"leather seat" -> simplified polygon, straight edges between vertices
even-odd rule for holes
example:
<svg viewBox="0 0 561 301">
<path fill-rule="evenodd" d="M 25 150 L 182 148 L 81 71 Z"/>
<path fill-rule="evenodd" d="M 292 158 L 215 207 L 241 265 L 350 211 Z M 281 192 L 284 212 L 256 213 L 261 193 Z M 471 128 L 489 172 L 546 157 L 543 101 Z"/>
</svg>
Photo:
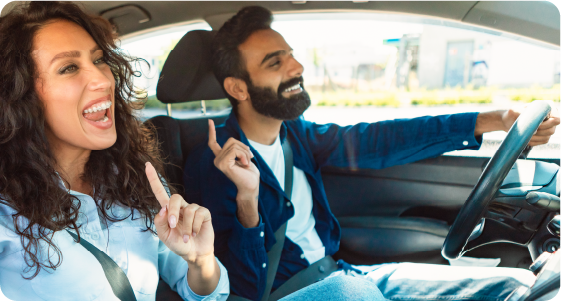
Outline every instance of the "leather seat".
<svg viewBox="0 0 561 301">
<path fill-rule="evenodd" d="M 213 100 L 226 98 L 223 90 L 211 71 L 210 54 L 210 45 L 215 32 L 199 30 L 188 32 L 178 43 L 170 53 L 162 69 L 157 87 L 157 98 L 162 102 L 168 104 L 207 100 Z M 189 154 L 194 147 L 208 139 L 208 118 L 212 119 L 216 125 L 223 123 L 229 115 L 230 110 L 226 110 L 218 114 L 204 115 L 187 119 L 178 119 L 167 116 L 158 116 L 148 119 L 145 123 L 150 123 L 156 128 L 161 154 L 167 164 L 164 165 L 164 171 L 169 182 L 183 195 L 184 190 L 183 185 L 183 166 Z M 178 301 L 183 299 L 175 292 L 160 278 L 156 294 L 156 300 Z"/>
<path fill-rule="evenodd" d="M 157 98 L 162 102 L 168 104 L 207 100 L 213 100 L 226 98 L 222 88 L 212 73 L 210 59 L 210 52 L 211 42 L 215 32 L 200 30 L 195 30 L 187 33 L 178 43 L 170 53 L 163 67 L 157 87 Z M 157 116 L 145 121 L 155 126 L 162 156 L 169 164 L 165 164 L 164 170 L 169 182 L 177 188 L 182 194 L 183 190 L 183 166 L 189 154 L 195 146 L 208 139 L 208 118 L 213 119 L 216 125 L 223 123 L 231 111 L 226 110 L 218 114 L 207 115 L 186 119 L 178 119 L 167 116 Z"/>
</svg>

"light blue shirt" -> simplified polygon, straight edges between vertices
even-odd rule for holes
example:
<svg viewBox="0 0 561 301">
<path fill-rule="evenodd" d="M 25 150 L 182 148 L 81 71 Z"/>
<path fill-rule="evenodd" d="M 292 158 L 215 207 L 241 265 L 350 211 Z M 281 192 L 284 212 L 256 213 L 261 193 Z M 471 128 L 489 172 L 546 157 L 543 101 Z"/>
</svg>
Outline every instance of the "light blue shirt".
<svg viewBox="0 0 561 301">
<path fill-rule="evenodd" d="M 123 221 L 113 223 L 107 220 L 107 226 L 100 219 L 95 202 L 90 196 L 73 191 L 69 192 L 81 201 L 78 225 L 82 225 L 79 231 L 83 238 L 111 257 L 127 275 L 138 301 L 155 300 L 156 291 L 160 275 L 184 300 L 226 300 L 229 294 L 229 282 L 226 270 L 217 258 L 220 269 L 220 280 L 214 292 L 207 296 L 199 296 L 192 291 L 187 282 L 188 263 L 171 251 L 151 232 L 142 230 L 146 228 L 144 220 L 137 211 Z M 16 211 L 0 203 L 0 290 L 8 299 L 29 301 L 36 300 L 119 300 L 114 294 L 100 264 L 92 254 L 79 244 L 65 230 L 54 233 L 52 240 L 62 253 L 62 264 L 54 270 L 42 270 L 34 279 L 26 280 L 22 276 L 29 277 L 34 270 L 27 271 L 20 236 L 15 234 L 12 215 Z M 129 215 L 131 209 L 115 205 L 109 213 L 117 217 Z M 42 251 L 40 255 L 43 259 L 47 258 L 46 243 L 41 241 Z M 50 254 L 52 262 L 57 263 L 56 253 L 51 249 Z M 19 224 L 26 225 L 28 220 L 20 217 Z"/>
</svg>

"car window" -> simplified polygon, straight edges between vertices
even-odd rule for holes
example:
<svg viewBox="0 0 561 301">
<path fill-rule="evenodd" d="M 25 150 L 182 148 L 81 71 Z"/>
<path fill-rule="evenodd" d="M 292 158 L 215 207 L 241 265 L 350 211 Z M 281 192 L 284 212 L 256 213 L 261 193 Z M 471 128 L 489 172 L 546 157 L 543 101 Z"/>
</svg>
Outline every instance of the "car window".
<svg viewBox="0 0 561 301">
<path fill-rule="evenodd" d="M 277 14 L 272 27 L 283 35 L 294 50 L 294 55 L 304 66 L 304 84 L 311 97 L 313 106 L 303 114 L 307 120 L 319 123 L 334 123 L 345 125 L 391 119 L 468 112 L 478 112 L 505 109 L 515 105 L 522 105 L 536 99 L 547 99 L 555 101 L 555 105 L 559 108 L 559 61 L 560 53 L 557 47 L 502 33 L 452 22 L 409 16 L 372 13 L 319 13 L 315 14 Z M 506 132 L 492 132 L 484 135 L 484 144 L 479 151 L 455 151 L 447 154 L 465 156 L 492 156 L 505 136 Z M 547 145 L 535 147 L 530 153 L 531 158 L 559 158 L 560 132 L 559 129 Z"/>
<path fill-rule="evenodd" d="M 135 70 L 138 71 L 140 76 L 134 79 L 134 86 L 147 92 L 147 100 L 145 108 L 140 113 L 141 118 L 144 120 L 154 116 L 167 114 L 167 110 L 166 105 L 160 102 L 156 96 L 156 88 L 160 74 L 165 61 L 170 52 L 184 35 L 191 30 L 211 30 L 211 28 L 205 21 L 198 21 L 180 25 L 170 26 L 166 26 L 166 28 L 153 30 L 148 33 L 139 34 L 132 36 L 126 36 L 121 38 L 120 47 L 125 54 L 143 59 L 146 62 L 139 62 L 134 65 Z M 171 105 L 173 116 L 177 118 L 186 118 L 193 116 L 200 115 L 201 109 L 201 102 L 188 102 Z M 229 101 L 226 99 L 213 101 L 206 101 L 205 104 L 210 112 L 224 109 L 230 106 Z"/>
<path fill-rule="evenodd" d="M 398 14 L 368 13 L 301 13 L 297 14 L 276 14 L 272 27 L 282 34 L 294 51 L 294 55 L 304 67 L 305 87 L 312 99 L 312 106 L 304 114 L 305 119 L 319 123 L 335 123 L 341 125 L 350 125 L 362 122 L 373 122 L 390 119 L 468 112 L 477 112 L 506 109 L 514 105 L 523 105 L 535 99 L 550 99 L 559 107 L 559 93 L 560 55 L 558 47 L 505 33 L 448 21 Z M 190 29 L 211 29 L 204 21 L 122 40 L 122 47 L 133 55 L 146 59 L 152 66 L 148 76 L 137 79 L 138 85 L 147 89 L 149 101 L 142 115 L 146 118 L 165 113 L 165 106 L 155 98 L 155 87 L 162 64 L 175 43 Z M 506 135 L 503 131 L 484 134 L 484 143 L 479 151 L 466 150 L 446 153 L 450 155 L 490 157 L 494 153 Z M 557 131 L 548 144 L 536 147 L 530 153 L 530 158 L 560 158 L 561 131 Z M 201 110 L 198 101 L 184 104 L 173 104 L 173 117 L 183 118 L 200 114 Z M 221 110 L 229 106 L 228 100 L 205 102 L 210 112 Z"/>
</svg>

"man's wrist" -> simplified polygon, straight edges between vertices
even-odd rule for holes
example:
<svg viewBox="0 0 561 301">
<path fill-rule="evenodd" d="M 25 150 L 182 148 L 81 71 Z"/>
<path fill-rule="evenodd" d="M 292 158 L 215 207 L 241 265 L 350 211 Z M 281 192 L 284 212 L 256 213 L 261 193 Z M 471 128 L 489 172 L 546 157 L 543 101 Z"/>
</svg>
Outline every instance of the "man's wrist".
<svg viewBox="0 0 561 301">
<path fill-rule="evenodd" d="M 508 111 L 502 110 L 493 111 L 489 112 L 479 113 L 477 118 L 474 132 L 474 136 L 479 136 L 487 132 L 498 131 L 500 130 L 507 131 L 511 128 L 507 125 L 508 119 L 508 114 L 507 116 Z"/>
<path fill-rule="evenodd" d="M 258 202 L 258 191 L 248 192 L 244 192 L 240 191 L 236 197 L 237 205 L 237 216 L 239 221 L 244 228 L 252 228 L 256 227 L 259 223 Z"/>
</svg>

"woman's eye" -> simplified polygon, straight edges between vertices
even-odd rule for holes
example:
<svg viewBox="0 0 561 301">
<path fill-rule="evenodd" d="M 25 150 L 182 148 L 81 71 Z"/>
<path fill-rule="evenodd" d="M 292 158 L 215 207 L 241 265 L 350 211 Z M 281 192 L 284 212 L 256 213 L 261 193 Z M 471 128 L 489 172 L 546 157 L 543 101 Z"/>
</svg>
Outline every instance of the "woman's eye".
<svg viewBox="0 0 561 301">
<path fill-rule="evenodd" d="M 102 64 L 106 62 L 105 58 L 103 57 L 99 58 L 94 61 L 94 64 Z"/>
<path fill-rule="evenodd" d="M 77 66 L 73 64 L 66 66 L 62 68 L 59 72 L 61 74 L 65 74 L 75 72 L 77 70 Z"/>
</svg>

